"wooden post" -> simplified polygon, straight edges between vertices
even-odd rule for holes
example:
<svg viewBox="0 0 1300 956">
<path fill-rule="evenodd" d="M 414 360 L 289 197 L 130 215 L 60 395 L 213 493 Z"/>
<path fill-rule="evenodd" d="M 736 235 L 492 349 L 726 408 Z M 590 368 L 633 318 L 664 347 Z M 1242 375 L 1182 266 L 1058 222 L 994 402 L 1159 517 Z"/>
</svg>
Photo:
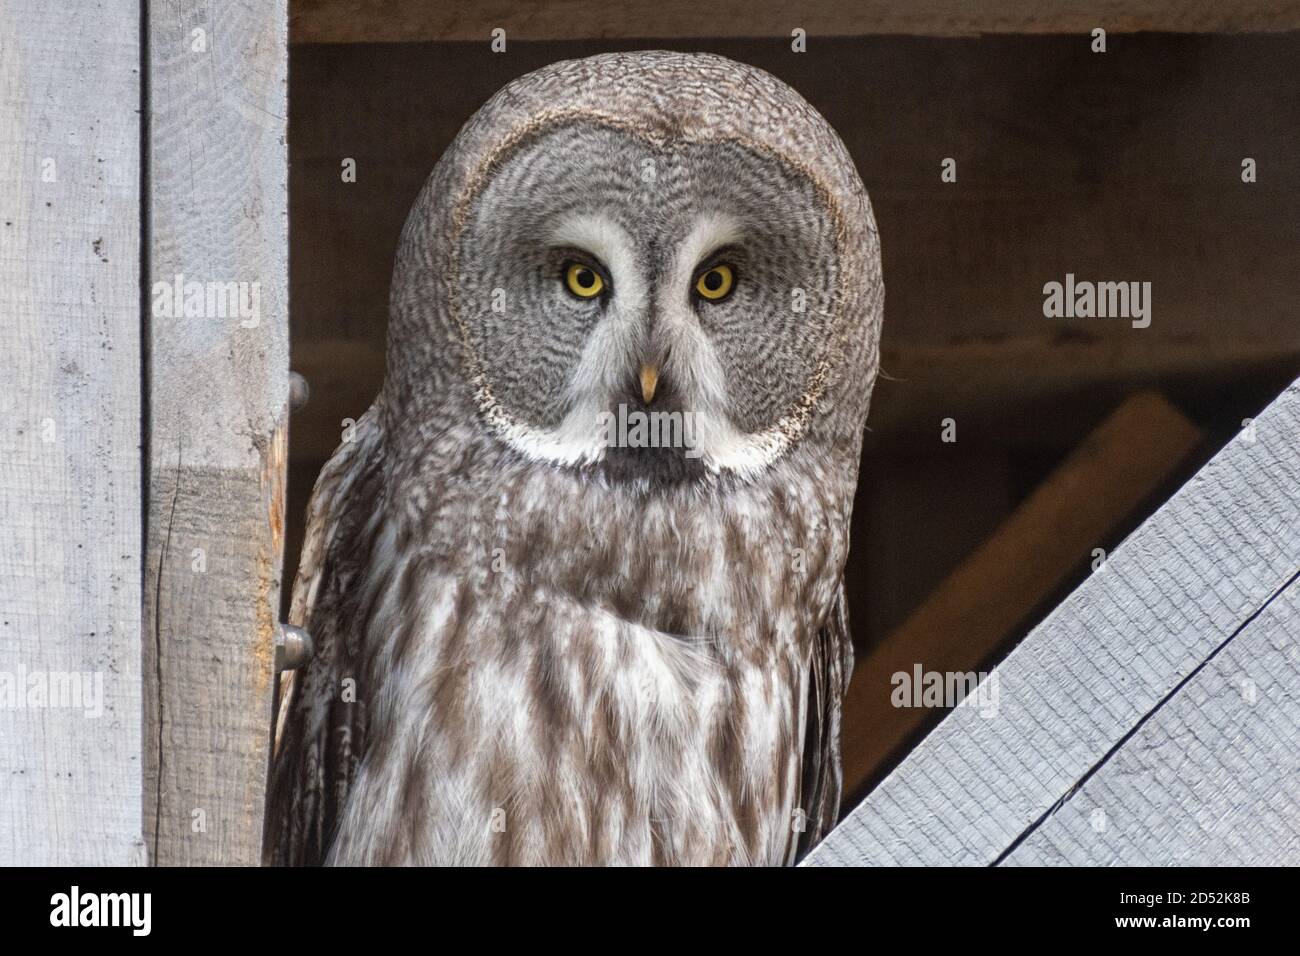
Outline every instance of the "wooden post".
<svg viewBox="0 0 1300 956">
<path fill-rule="evenodd" d="M 10 0 L 0 7 L 0 403 L 0 865 L 124 865 L 144 861 L 141 819 L 141 521 L 139 12 L 134 0 L 107 0 L 93 6 Z"/>
<path fill-rule="evenodd" d="M 150 295 L 150 419 L 145 668 L 145 831 L 157 864 L 251 864 L 259 862 L 271 716 L 274 633 L 279 614 L 288 385 L 286 92 L 287 0 L 216 5 L 190 0 L 148 5 Z"/>
</svg>

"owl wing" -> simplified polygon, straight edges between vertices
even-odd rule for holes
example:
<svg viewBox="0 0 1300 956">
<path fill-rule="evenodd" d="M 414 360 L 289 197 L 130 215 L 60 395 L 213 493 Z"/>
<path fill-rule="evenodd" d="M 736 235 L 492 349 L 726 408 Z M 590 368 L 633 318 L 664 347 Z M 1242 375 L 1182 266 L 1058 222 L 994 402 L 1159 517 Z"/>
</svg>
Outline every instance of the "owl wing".
<svg viewBox="0 0 1300 956">
<path fill-rule="evenodd" d="M 843 581 L 841 580 L 830 614 L 816 635 L 811 655 L 810 680 L 803 762 L 802 808 L 806 816 L 805 829 L 798 842 L 796 854 L 800 858 L 827 835 L 837 822 L 842 782 L 840 743 L 842 703 L 853 668 L 853 647 L 849 631 L 848 610 Z"/>
<path fill-rule="evenodd" d="M 315 651 L 304 667 L 283 674 L 267 808 L 265 862 L 276 865 L 315 865 L 323 862 L 365 745 L 366 718 L 361 647 L 364 613 L 356 584 L 368 562 L 382 503 L 383 440 L 381 407 L 378 401 L 355 425 L 352 440 L 344 442 L 322 470 L 309 503 L 306 534 L 293 591 L 290 622 L 308 630 Z"/>
</svg>

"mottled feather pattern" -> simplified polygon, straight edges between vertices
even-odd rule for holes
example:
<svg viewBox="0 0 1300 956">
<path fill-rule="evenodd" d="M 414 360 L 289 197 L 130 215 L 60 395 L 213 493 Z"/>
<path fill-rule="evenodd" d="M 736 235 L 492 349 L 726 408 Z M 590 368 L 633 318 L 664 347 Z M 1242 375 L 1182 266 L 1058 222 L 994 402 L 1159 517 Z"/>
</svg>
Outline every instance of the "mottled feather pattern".
<svg viewBox="0 0 1300 956">
<path fill-rule="evenodd" d="M 806 815 L 806 828 L 799 841 L 798 852 L 800 857 L 827 835 L 837 820 L 842 788 L 840 743 L 842 702 L 852 673 L 854 658 L 848 619 L 847 599 L 842 581 L 830 614 L 818 631 L 809 660 L 808 724 L 804 733 L 802 758 L 804 775 L 802 807 Z"/>
<path fill-rule="evenodd" d="M 314 814 L 338 806 L 329 788 L 353 773 L 330 745 L 359 730 L 340 718 L 341 679 L 354 676 L 367 695 L 370 737 L 364 771 L 354 783 L 329 860 L 336 863 L 786 863 L 800 834 L 801 785 L 802 676 L 837 595 L 848 525 L 840 504 L 817 493 L 833 477 L 827 473 L 781 484 L 779 493 L 750 486 L 679 491 L 687 500 L 614 491 L 581 475 L 538 467 L 476 437 L 452 431 L 434 445 L 427 468 L 389 502 L 369 549 L 368 580 L 350 582 L 363 599 L 349 603 L 343 591 L 317 594 L 328 617 L 313 612 L 307 627 L 338 622 L 367 636 L 355 655 L 342 634 L 308 667 L 303 697 L 310 758 L 297 772 L 313 777 Z M 458 480 L 475 462 L 497 477 L 487 489 Z M 532 550 L 564 558 L 538 574 Z M 352 534 L 342 534 L 336 548 L 367 550 Z M 345 568 L 346 553 L 326 560 Z M 348 663 L 369 661 L 358 673 Z"/>
<path fill-rule="evenodd" d="M 283 675 L 268 812 L 267 860 L 282 865 L 322 861 L 364 748 L 366 705 L 358 664 L 362 660 L 361 623 L 367 612 L 356 600 L 366 592 L 359 585 L 370 578 L 370 543 L 382 518 L 382 406 L 377 403 L 354 427 L 356 432 L 338 450 L 319 476 L 309 507 L 307 529 L 292 598 L 290 620 L 309 629 L 316 650 L 308 667 Z"/>
<path fill-rule="evenodd" d="M 379 398 L 323 472 L 313 496 L 291 619 L 312 632 L 317 656 L 285 682 L 268 818 L 268 859 L 285 864 L 788 864 L 832 827 L 839 804 L 839 707 L 853 662 L 842 585 L 862 429 L 877 364 L 881 301 L 878 242 L 865 192 L 837 137 L 801 98 L 767 74 L 717 57 L 642 52 L 558 64 L 515 82 L 476 114 L 435 169 L 404 230 L 393 281 L 387 377 Z M 618 456 L 576 445 L 585 416 L 629 397 L 639 355 L 664 361 L 663 407 L 708 410 L 705 456 L 686 469 L 678 453 Z M 674 298 L 707 248 L 691 245 L 727 236 L 745 284 L 733 300 L 707 311 Z M 577 303 L 556 286 L 555 234 L 610 262 L 617 292 L 605 304 Z M 790 288 L 797 283 L 811 306 L 790 319 Z M 657 172 L 648 186 L 629 176 L 649 159 Z M 488 303 L 501 291 L 512 306 L 503 315 Z"/>
</svg>

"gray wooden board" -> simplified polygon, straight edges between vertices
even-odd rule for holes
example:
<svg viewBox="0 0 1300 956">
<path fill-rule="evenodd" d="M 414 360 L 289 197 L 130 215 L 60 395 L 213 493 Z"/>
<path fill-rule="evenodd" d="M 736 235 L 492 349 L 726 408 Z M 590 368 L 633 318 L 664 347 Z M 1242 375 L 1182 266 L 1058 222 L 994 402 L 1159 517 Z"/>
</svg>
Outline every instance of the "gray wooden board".
<svg viewBox="0 0 1300 956">
<path fill-rule="evenodd" d="M 1005 0 L 910 0 L 906 3 L 853 0 L 806 0 L 794 6 L 775 0 L 715 0 L 707 5 L 690 0 L 661 0 L 653 4 L 621 4 L 587 0 L 548 3 L 495 0 L 441 5 L 432 16 L 428 0 L 389 0 L 381 4 L 360 0 L 299 0 L 294 5 L 294 42 L 392 42 L 435 39 L 487 42 L 495 28 L 502 28 L 511 40 L 582 36 L 606 38 L 765 36 L 786 44 L 793 28 L 805 30 L 811 51 L 822 37 L 851 34 L 959 35 L 1005 32 L 1078 33 L 1086 36 L 1097 26 L 1114 33 L 1139 30 L 1180 32 L 1289 30 L 1300 28 L 1300 6 L 1293 0 L 1267 2 L 1181 3 L 1171 0 L 1095 0 L 1086 4 L 1065 0 L 1040 0 L 1036 3 L 1010 3 Z"/>
<path fill-rule="evenodd" d="M 259 861 L 271 721 L 273 641 L 279 606 L 288 360 L 287 310 L 286 1 L 217 3 L 180 0 L 149 5 L 150 409 L 151 416 L 145 650 L 145 828 L 155 862 L 162 864 L 251 864 Z M 190 282 L 202 296 L 188 315 L 171 292 L 178 282 L 188 306 Z"/>
<path fill-rule="evenodd" d="M 998 708 L 991 717 L 974 707 L 958 707 L 808 856 L 808 865 L 993 864 L 1046 815 L 1146 717 L 1228 639 L 1281 592 L 1300 566 L 1300 383 L 1295 383 L 1191 480 L 1108 557 L 1108 561 L 1028 635 L 997 668 Z M 1253 775 L 1286 779 L 1294 789 L 1297 775 L 1284 750 L 1259 750 L 1283 760 L 1276 768 L 1251 770 Z M 1264 697 L 1258 707 L 1277 706 L 1278 697 Z M 1244 838 L 1223 832 L 1225 843 Z"/>
<path fill-rule="evenodd" d="M 110 0 L 92 5 L 6 0 L 0 7 L 0 865 L 124 865 L 144 861 L 141 819 L 141 447 L 139 235 L 139 11 L 133 0 Z"/>
<path fill-rule="evenodd" d="M 1143 724 L 1099 769 L 1005 859 L 1004 865 L 1266 865 L 1300 863 L 1300 584 L 1292 583 Z"/>
</svg>

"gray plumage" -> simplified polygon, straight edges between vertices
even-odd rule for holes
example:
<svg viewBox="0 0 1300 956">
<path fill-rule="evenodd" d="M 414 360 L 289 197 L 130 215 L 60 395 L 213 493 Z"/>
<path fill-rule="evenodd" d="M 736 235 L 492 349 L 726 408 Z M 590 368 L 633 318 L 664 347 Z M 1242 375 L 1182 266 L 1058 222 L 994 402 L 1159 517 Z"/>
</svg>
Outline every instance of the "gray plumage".
<svg viewBox="0 0 1300 956">
<path fill-rule="evenodd" d="M 833 825 L 839 799 L 839 710 L 852 662 L 842 583 L 863 427 L 876 371 L 883 294 L 877 237 L 867 194 L 839 137 L 803 99 L 769 74 L 719 57 L 647 51 L 559 63 L 510 83 L 467 123 L 418 196 L 401 238 L 392 286 L 386 378 L 379 397 L 321 474 L 312 500 L 291 618 L 311 631 L 318 653 L 284 688 L 268 819 L 268 858 L 277 863 L 786 864 Z M 691 414 L 699 429 L 692 448 L 610 447 L 594 423 L 617 408 Z M 565 285 L 565 271 L 576 259 L 607 279 L 602 294 L 584 299 Z M 735 277 L 729 296 L 704 299 L 701 271 L 723 261 Z M 644 366 L 659 371 L 652 399 L 637 380 Z"/>
</svg>

